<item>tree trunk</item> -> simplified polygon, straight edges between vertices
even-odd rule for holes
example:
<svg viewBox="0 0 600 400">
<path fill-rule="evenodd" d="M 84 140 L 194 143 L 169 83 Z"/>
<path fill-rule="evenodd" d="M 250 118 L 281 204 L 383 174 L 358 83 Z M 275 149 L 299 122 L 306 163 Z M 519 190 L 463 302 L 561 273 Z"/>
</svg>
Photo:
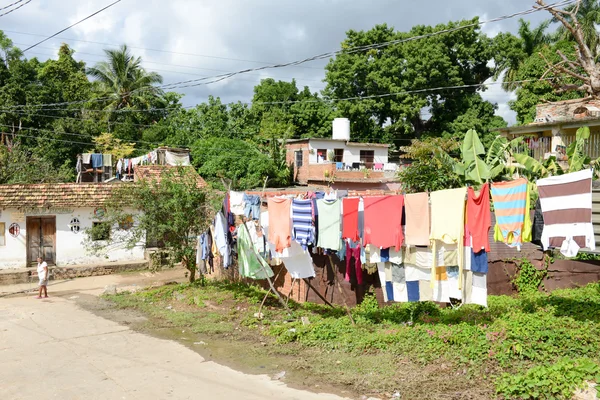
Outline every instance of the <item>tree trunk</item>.
<svg viewBox="0 0 600 400">
<path fill-rule="evenodd" d="M 189 283 L 191 283 L 195 282 L 196 276 L 195 278 L 196 269 L 195 260 L 190 260 L 186 257 L 182 257 L 182 265 L 188 270 L 189 274 Z"/>
</svg>

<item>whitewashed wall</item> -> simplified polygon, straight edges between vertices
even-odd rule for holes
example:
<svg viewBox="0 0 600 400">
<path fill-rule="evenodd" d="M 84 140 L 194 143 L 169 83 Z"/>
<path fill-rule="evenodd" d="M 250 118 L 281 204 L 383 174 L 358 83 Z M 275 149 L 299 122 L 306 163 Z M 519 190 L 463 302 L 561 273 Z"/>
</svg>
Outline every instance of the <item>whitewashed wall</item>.
<svg viewBox="0 0 600 400">
<path fill-rule="evenodd" d="M 67 214 L 42 214 L 50 216 L 55 215 L 56 219 L 56 265 L 60 266 L 107 263 L 106 262 L 144 260 L 144 247 L 142 243 L 130 250 L 126 249 L 123 245 L 112 243 L 105 255 L 97 255 L 91 254 L 85 244 L 87 237 L 85 230 L 91 228 L 93 222 L 98 220 L 94 218 L 93 208 L 78 208 Z M 0 222 L 4 222 L 6 226 L 6 246 L 0 246 L 0 269 L 15 268 L 26 268 L 27 247 L 26 234 L 26 216 L 41 215 L 34 213 L 23 213 L 13 209 L 2 210 L 0 217 Z M 9 225 L 14 222 L 20 224 L 20 235 L 14 239 L 8 232 Z M 69 224 L 74 216 L 80 220 L 80 229 L 78 233 L 71 231 Z M 114 230 L 111 234 L 111 239 L 118 237 L 123 231 Z"/>
<path fill-rule="evenodd" d="M 313 164 L 317 163 L 317 150 L 322 149 L 326 150 L 324 157 L 326 161 L 328 151 L 336 149 L 344 149 L 343 161 L 347 164 L 360 161 L 360 150 L 374 150 L 374 163 L 388 163 L 388 148 L 384 147 L 376 147 L 364 146 L 360 147 L 356 146 L 347 146 L 344 140 L 338 142 L 327 140 L 310 139 L 309 144 L 309 164 Z"/>
</svg>

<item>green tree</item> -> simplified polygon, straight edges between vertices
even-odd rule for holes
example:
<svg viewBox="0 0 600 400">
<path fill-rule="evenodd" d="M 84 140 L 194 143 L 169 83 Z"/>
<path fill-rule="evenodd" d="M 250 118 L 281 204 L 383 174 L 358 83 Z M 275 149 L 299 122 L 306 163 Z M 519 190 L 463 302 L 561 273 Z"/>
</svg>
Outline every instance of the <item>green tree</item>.
<svg viewBox="0 0 600 400">
<path fill-rule="evenodd" d="M 231 189 L 241 190 L 262 187 L 267 177 L 269 186 L 283 186 L 289 184 L 290 173 L 286 165 L 277 165 L 271 157 L 259 151 L 255 144 L 237 139 L 233 139 L 222 137 L 213 137 L 196 141 L 191 148 L 192 161 L 201 176 L 218 188 L 223 189 L 222 179 L 231 182 Z"/>
<path fill-rule="evenodd" d="M 74 181 L 74 171 L 65 163 L 60 168 L 55 168 L 50 161 L 31 151 L 26 149 L 23 145 L 17 144 L 10 147 L 0 144 L 0 184 L 25 184 L 48 183 L 54 183 Z"/>
<path fill-rule="evenodd" d="M 509 33 L 502 33 L 495 39 L 499 53 L 494 57 L 498 62 L 495 77 L 497 80 L 503 72 L 505 72 L 502 87 L 505 91 L 514 91 L 521 85 L 514 81 L 518 81 L 519 71 L 525 61 L 539 50 L 539 48 L 550 43 L 552 38 L 547 31 L 551 21 L 544 21 L 532 30 L 530 22 L 520 19 L 518 33 L 519 37 L 516 37 Z"/>
<path fill-rule="evenodd" d="M 219 200 L 211 198 L 208 191 L 199 187 L 196 173 L 190 168 L 178 167 L 173 169 L 167 169 L 161 174 L 160 179 L 143 180 L 139 182 L 116 189 L 107 207 L 104 219 L 105 224 L 98 224 L 87 232 L 88 239 L 87 244 L 89 250 L 98 253 L 108 251 L 110 245 L 89 239 L 109 227 L 113 233 L 111 242 L 133 248 L 145 240 L 163 242 L 165 251 L 169 253 L 173 262 L 180 262 L 189 272 L 189 281 L 194 282 L 196 273 L 196 237 L 207 229 L 214 215 Z M 123 221 L 134 220 L 132 225 L 126 224 L 128 229 L 123 229 Z M 130 210 L 136 210 L 133 214 Z"/>
<path fill-rule="evenodd" d="M 538 53 L 533 54 L 523 62 L 518 71 L 516 79 L 529 81 L 521 84 L 516 91 L 517 98 L 509 102 L 510 108 L 517 113 L 517 121 L 521 124 L 526 124 L 534 121 L 536 114 L 536 105 L 546 101 L 555 101 L 580 98 L 586 95 L 582 92 L 576 91 L 558 92 L 549 80 L 540 80 L 548 68 L 547 64 L 544 58 L 551 62 L 559 62 L 561 59 L 557 52 L 557 50 L 569 56 L 574 55 L 574 49 L 573 42 L 567 41 L 562 41 L 551 45 L 547 45 L 540 48 Z M 574 78 L 562 78 L 567 82 L 575 82 Z"/>
<path fill-rule="evenodd" d="M 347 31 L 347 37 L 342 43 L 342 50 L 392 41 L 398 41 L 398 43 L 365 50 L 351 50 L 337 55 L 326 67 L 326 96 L 333 99 L 364 97 L 359 101 L 337 101 L 336 106 L 340 115 L 350 118 L 353 137 L 360 140 L 391 143 L 401 137 L 439 136 L 445 133 L 450 136 L 458 133 L 452 123 L 459 117 L 470 111 L 472 105 L 480 100 L 467 100 L 479 96 L 477 86 L 457 89 L 450 86 L 479 85 L 492 76 L 494 71 L 488 64 L 495 54 L 492 40 L 480 33 L 479 28 L 471 25 L 478 23 L 477 19 L 434 26 L 415 26 L 408 32 L 397 32 L 386 25 L 378 25 L 368 31 Z M 447 33 L 414 40 L 409 38 L 460 27 L 464 28 Z M 486 119 L 492 119 L 494 107 L 480 109 Z M 422 114 L 431 111 L 431 116 L 427 118 Z M 450 87 L 446 90 L 438 88 Z"/>
<path fill-rule="evenodd" d="M 108 61 L 101 61 L 93 67 L 88 68 L 87 73 L 97 81 L 97 97 L 102 100 L 106 110 L 117 110 L 134 107 L 142 109 L 149 108 L 153 97 L 162 95 L 162 90 L 154 86 L 163 82 L 162 76 L 155 72 L 147 72 L 141 65 L 142 61 L 140 57 L 133 56 L 125 44 L 117 50 L 109 49 L 104 50 Z"/>
<path fill-rule="evenodd" d="M 565 7 L 565 11 L 570 12 L 574 12 L 581 27 L 585 43 L 592 52 L 594 57 L 598 57 L 600 41 L 599 33 L 596 27 L 600 22 L 600 4 L 598 0 L 582 0 L 577 4 L 575 4 Z M 557 37 L 563 40 L 574 40 L 572 33 L 563 25 L 561 24 L 557 31 Z M 573 23 L 573 18 L 570 18 L 567 14 L 566 19 L 571 23 Z M 551 22 L 560 22 L 555 16 Z"/>
</svg>

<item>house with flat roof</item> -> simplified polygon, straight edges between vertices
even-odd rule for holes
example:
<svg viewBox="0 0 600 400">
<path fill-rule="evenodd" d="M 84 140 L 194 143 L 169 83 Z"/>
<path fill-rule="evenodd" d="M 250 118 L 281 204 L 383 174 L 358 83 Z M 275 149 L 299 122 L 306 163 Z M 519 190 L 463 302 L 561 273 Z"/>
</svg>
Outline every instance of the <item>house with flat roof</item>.
<svg viewBox="0 0 600 400">
<path fill-rule="evenodd" d="M 295 183 L 301 185 L 324 186 L 330 186 L 336 189 L 350 189 L 361 190 L 370 189 L 393 190 L 398 188 L 397 177 L 398 165 L 389 161 L 389 144 L 350 142 L 349 119 L 339 118 L 333 121 L 333 133 L 332 138 L 315 138 L 288 140 L 286 144 L 286 161 L 293 170 L 293 178 Z"/>
<path fill-rule="evenodd" d="M 554 156 L 560 161 L 566 161 L 566 148 L 575 141 L 577 129 L 587 125 L 590 129 L 590 137 L 587 142 L 584 150 L 589 157 L 593 159 L 600 157 L 600 100 L 589 97 L 580 99 L 544 103 L 536 105 L 536 117 L 533 123 L 525 125 L 498 129 L 501 134 L 509 139 L 524 137 L 524 142 L 519 151 L 526 153 L 535 158 L 541 160 Z"/>
</svg>

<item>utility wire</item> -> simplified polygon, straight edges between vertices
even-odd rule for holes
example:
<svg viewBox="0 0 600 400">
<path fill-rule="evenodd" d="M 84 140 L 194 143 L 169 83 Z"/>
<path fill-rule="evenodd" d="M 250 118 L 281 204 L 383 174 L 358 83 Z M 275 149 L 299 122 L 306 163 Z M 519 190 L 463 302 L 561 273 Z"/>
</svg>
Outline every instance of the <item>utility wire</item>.
<svg viewBox="0 0 600 400">
<path fill-rule="evenodd" d="M 21 52 L 24 53 L 29 50 L 55 37 L 61 33 L 66 31 L 71 28 L 89 19 L 107 9 L 122 1 L 120 0 L 116 0 L 116 1 L 95 12 L 80 20 L 48 37 L 30 46 Z"/>
<path fill-rule="evenodd" d="M 535 79 L 521 80 L 502 82 L 495 82 L 447 86 L 419 89 L 373 95 L 339 98 L 333 98 L 329 99 L 325 98 L 310 100 L 295 100 L 264 102 L 237 102 L 234 104 L 259 105 L 277 105 L 301 103 L 334 103 L 344 101 L 353 101 L 413 94 L 418 93 L 437 92 L 447 90 L 452 90 L 467 89 L 493 85 L 501 85 L 505 83 L 523 83 L 543 81 L 551 81 L 555 78 L 545 78 L 541 79 Z M 92 111 L 113 113 L 134 112 L 152 112 L 173 110 L 172 106 L 171 108 L 154 108 L 143 110 L 133 109 L 105 110 L 83 109 L 87 111 Z M 64 108 L 41 108 L 41 111 L 68 111 Z M 0 109 L 0 113 L 9 113 L 13 112 L 17 113 L 14 108 Z M 183 109 L 189 109 L 197 106 L 192 106 L 180 107 Z M 37 105 L 30 105 L 29 107 L 35 108 Z M 69 104 L 81 103 L 79 102 L 74 102 Z M 57 103 L 58 106 L 65 103 Z"/>
<path fill-rule="evenodd" d="M 8 11 L 1 14 L 0 13 L 0 17 L 7 15 L 17 10 L 31 2 L 31 0 L 27 0 L 26 2 Z M 11 6 L 19 3 L 24 0 L 21 0 L 17 2 L 5 7 L 1 9 L 0 10 L 2 10 Z"/>
<path fill-rule="evenodd" d="M 538 7 L 492 19 L 485 21 L 469 24 L 430 33 L 392 41 L 357 47 L 325 53 L 301 60 L 288 63 L 270 65 L 233 72 L 214 76 L 162 85 L 154 87 L 165 90 L 178 89 L 220 82 L 233 76 L 261 70 L 276 68 L 281 68 L 293 65 L 297 65 L 316 60 L 330 57 L 343 53 L 347 54 L 362 51 L 384 47 L 394 44 L 398 44 L 440 35 L 488 23 L 501 21 L 507 19 L 512 18 L 555 7 L 566 6 L 579 0 L 561 0 L 561 1 L 542 7 Z M 94 100 L 71 102 L 52 103 L 37 105 L 39 107 L 77 104 L 81 104 L 93 101 L 96 102 L 105 100 L 109 98 L 99 98 Z M 388 96 L 409 93 L 410 91 L 395 93 L 389 93 L 383 96 Z M 25 107 L 23 106 L 15 106 L 11 108 Z M 127 94 L 131 94 L 137 91 L 133 91 Z M 471 85 L 474 86 L 482 85 L 484 84 Z M 372 96 L 363 98 L 372 98 Z M 374 97 L 382 96 L 383 95 L 378 95 Z"/>
<path fill-rule="evenodd" d="M 208 58 L 232 61 L 238 61 L 261 64 L 274 64 L 274 62 L 243 59 L 234 58 L 192 53 L 157 49 L 132 46 L 128 46 L 128 48 L 148 51 L 178 55 L 183 55 L 197 57 Z M 108 46 L 119 47 L 120 45 L 112 43 L 99 42 L 72 38 L 60 37 L 55 37 L 58 39 L 70 41 L 94 44 Z M 4 32 L 31 36 L 45 37 L 45 35 L 16 31 L 8 30 L 3 30 Z M 322 70 L 322 68 L 306 66 L 299 66 L 298 68 Z"/>
<path fill-rule="evenodd" d="M 20 3 L 26 0 L 19 0 L 17 1 L 12 3 L 8 5 L 1 8 L 0 7 L 0 11 L 11 7 Z"/>
</svg>

